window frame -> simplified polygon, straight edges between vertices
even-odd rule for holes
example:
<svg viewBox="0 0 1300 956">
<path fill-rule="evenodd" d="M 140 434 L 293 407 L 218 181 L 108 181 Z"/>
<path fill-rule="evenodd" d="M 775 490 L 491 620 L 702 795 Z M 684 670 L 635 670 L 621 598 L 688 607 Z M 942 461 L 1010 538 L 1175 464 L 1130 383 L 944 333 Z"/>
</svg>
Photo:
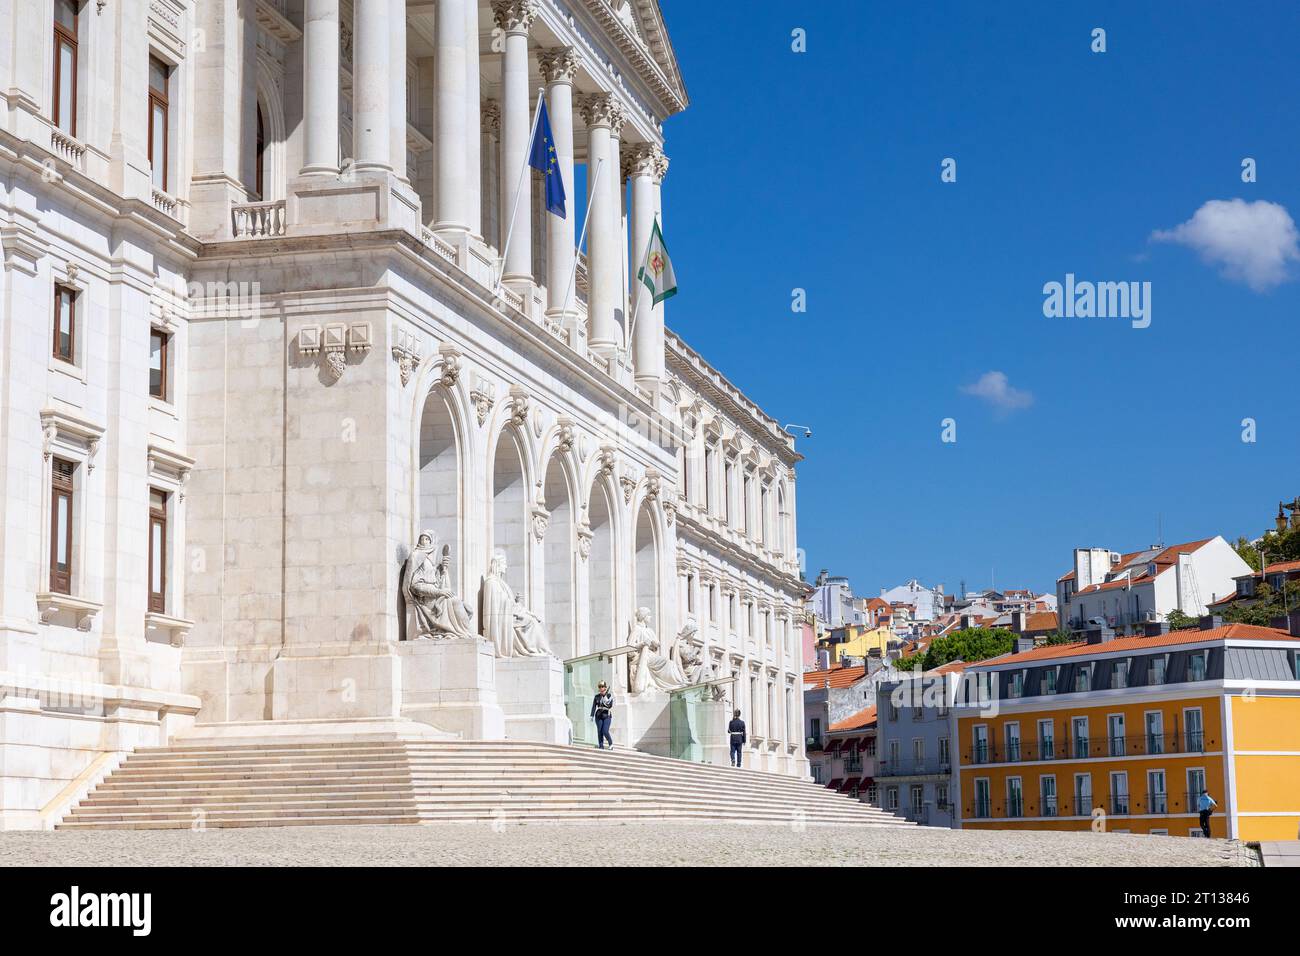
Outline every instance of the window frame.
<svg viewBox="0 0 1300 956">
<path fill-rule="evenodd" d="M 72 596 L 72 581 L 74 565 L 75 483 L 77 463 L 70 459 L 54 455 L 52 462 L 50 489 L 51 515 L 49 561 L 49 592 Z M 66 500 L 67 519 L 63 541 L 66 557 L 66 570 L 60 570 L 58 561 L 60 500 Z M 66 467 L 66 474 L 61 472 L 61 467 Z"/>
<path fill-rule="evenodd" d="M 165 491 L 150 486 L 149 493 L 148 526 L 147 601 L 148 612 L 166 614 L 166 604 L 168 569 L 168 510 L 170 495 Z M 160 541 L 161 555 L 155 553 L 155 536 Z M 155 508 L 154 495 L 161 495 L 161 505 Z M 159 590 L 154 590 L 155 567 L 159 583 Z M 156 527 L 160 531 L 155 535 Z"/>
<path fill-rule="evenodd" d="M 169 92 L 166 88 L 160 90 L 152 84 L 152 68 L 155 63 L 162 67 L 164 87 L 170 86 L 172 66 L 151 52 L 149 57 L 148 92 L 148 129 L 147 148 L 151 166 L 151 185 L 165 193 L 170 193 L 170 141 L 170 130 L 171 124 Z M 155 106 L 161 107 L 163 127 L 162 132 L 162 166 L 161 185 L 158 184 L 153 165 L 155 153 L 154 148 L 156 133 L 154 120 L 155 114 Z"/>
<path fill-rule="evenodd" d="M 55 282 L 53 288 L 52 358 L 75 366 L 77 351 L 77 302 L 79 294 L 77 289 L 65 283 Z M 60 346 L 61 301 L 66 294 L 69 304 L 69 328 L 68 355 L 63 355 Z"/>
<path fill-rule="evenodd" d="M 152 380 L 149 384 L 149 393 L 151 397 L 163 402 L 169 402 L 169 390 L 170 384 L 168 372 L 168 368 L 172 335 L 165 330 L 155 326 L 150 329 L 150 360 L 152 364 L 152 348 L 154 336 L 159 338 L 161 344 L 160 349 L 159 392 L 154 392 Z M 152 374 L 152 365 L 149 370 Z"/>
<path fill-rule="evenodd" d="M 71 31 L 59 22 L 56 15 L 52 22 L 54 44 L 51 119 L 56 129 L 74 139 L 77 139 L 79 52 L 78 34 L 80 30 L 80 18 L 81 12 L 79 0 L 72 0 L 73 22 Z M 61 120 L 60 103 L 63 86 L 62 66 L 60 53 L 63 43 L 70 47 L 72 70 L 70 104 L 71 115 L 68 129 L 64 129 Z M 55 0 L 56 9 L 60 0 Z"/>
</svg>

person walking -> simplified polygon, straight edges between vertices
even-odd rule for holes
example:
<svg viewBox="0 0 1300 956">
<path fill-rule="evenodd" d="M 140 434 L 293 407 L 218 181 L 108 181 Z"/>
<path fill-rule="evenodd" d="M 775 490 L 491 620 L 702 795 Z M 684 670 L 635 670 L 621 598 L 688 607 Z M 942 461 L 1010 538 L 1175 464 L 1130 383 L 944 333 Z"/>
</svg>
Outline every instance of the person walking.
<svg viewBox="0 0 1300 956">
<path fill-rule="evenodd" d="M 1210 820 L 1213 810 L 1217 807 L 1217 803 L 1209 793 L 1206 791 L 1201 793 L 1198 802 L 1199 816 L 1200 824 L 1204 837 L 1208 838 L 1211 836 L 1210 827 Z"/>
<path fill-rule="evenodd" d="M 732 765 L 738 768 L 742 766 L 743 746 L 747 741 L 746 726 L 741 717 L 741 711 L 737 708 L 733 713 L 733 717 L 728 726 L 728 731 L 730 738 L 730 761 Z"/>
<path fill-rule="evenodd" d="M 599 749 L 605 749 L 605 742 L 608 741 L 609 749 L 613 749 L 613 743 L 610 731 L 614 701 L 613 695 L 609 692 L 607 682 L 601 681 L 593 700 L 590 716 L 594 719 L 598 732 L 598 745 Z"/>
</svg>

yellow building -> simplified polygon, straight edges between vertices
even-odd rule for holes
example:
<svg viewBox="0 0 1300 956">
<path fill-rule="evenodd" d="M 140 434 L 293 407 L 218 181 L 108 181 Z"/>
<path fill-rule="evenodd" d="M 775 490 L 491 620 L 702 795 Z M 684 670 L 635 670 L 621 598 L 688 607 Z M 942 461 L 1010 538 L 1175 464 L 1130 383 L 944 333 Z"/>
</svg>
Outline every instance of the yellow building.
<svg viewBox="0 0 1300 956">
<path fill-rule="evenodd" d="M 1198 800 L 1205 791 L 1218 803 L 1211 819 L 1211 836 L 1256 840 L 1297 839 L 1300 824 L 1300 639 L 1283 630 L 1232 623 L 1211 628 L 1033 648 L 1021 643 L 1018 651 L 968 667 L 956 707 L 961 828 L 1083 829 L 1199 836 Z"/>
<path fill-rule="evenodd" d="M 862 625 L 850 625 L 829 630 L 819 642 L 819 646 L 830 652 L 832 665 L 838 665 L 845 656 L 862 659 L 866 657 L 873 648 L 884 658 L 888 643 L 893 633 L 888 623 L 874 626 Z"/>
</svg>

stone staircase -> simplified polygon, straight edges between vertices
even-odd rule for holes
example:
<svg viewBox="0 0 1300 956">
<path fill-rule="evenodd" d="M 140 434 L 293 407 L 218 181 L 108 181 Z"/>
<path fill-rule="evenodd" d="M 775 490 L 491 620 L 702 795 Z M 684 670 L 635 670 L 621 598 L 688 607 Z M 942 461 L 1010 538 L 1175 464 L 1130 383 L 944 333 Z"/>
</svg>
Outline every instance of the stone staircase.
<svg viewBox="0 0 1300 956">
<path fill-rule="evenodd" d="M 695 764 L 624 750 L 612 751 L 515 741 L 446 741 L 360 740 L 348 742 L 309 742 L 182 744 L 133 752 L 58 824 L 59 829 L 151 829 L 348 824 L 713 822 L 888 827 L 914 825 L 901 818 L 812 784 L 772 773 Z"/>
</svg>

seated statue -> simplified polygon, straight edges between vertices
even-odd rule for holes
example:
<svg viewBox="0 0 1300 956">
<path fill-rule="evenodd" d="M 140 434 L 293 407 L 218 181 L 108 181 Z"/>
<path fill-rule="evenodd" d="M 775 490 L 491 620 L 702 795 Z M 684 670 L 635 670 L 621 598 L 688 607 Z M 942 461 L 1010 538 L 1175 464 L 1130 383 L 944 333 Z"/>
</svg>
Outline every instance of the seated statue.
<svg viewBox="0 0 1300 956">
<path fill-rule="evenodd" d="M 415 611 L 416 638 L 472 638 L 471 612 L 452 587 L 450 576 L 450 548 L 444 544 L 440 557 L 435 560 L 436 536 L 432 531 L 424 531 L 419 535 L 415 547 L 405 563 L 402 574 L 401 592 L 408 606 Z"/>
<path fill-rule="evenodd" d="M 694 620 L 688 620 L 679 634 L 670 656 L 681 671 L 687 678 L 689 684 L 700 684 L 715 679 L 714 670 L 707 643 L 697 649 L 691 640 L 699 630 L 698 625 Z"/>
<path fill-rule="evenodd" d="M 506 580 L 507 560 L 503 551 L 496 551 L 491 560 L 488 573 L 484 577 L 482 591 L 482 618 L 483 636 L 493 643 L 497 657 L 547 656 L 551 653 L 543 622 L 520 602 Z"/>
<path fill-rule="evenodd" d="M 659 652 L 659 642 L 649 623 L 650 609 L 642 607 L 637 609 L 628 644 L 636 648 L 630 662 L 631 681 L 629 692 L 634 696 L 642 694 L 653 688 L 669 691 L 688 685 L 690 681 L 677 662 Z"/>
</svg>

